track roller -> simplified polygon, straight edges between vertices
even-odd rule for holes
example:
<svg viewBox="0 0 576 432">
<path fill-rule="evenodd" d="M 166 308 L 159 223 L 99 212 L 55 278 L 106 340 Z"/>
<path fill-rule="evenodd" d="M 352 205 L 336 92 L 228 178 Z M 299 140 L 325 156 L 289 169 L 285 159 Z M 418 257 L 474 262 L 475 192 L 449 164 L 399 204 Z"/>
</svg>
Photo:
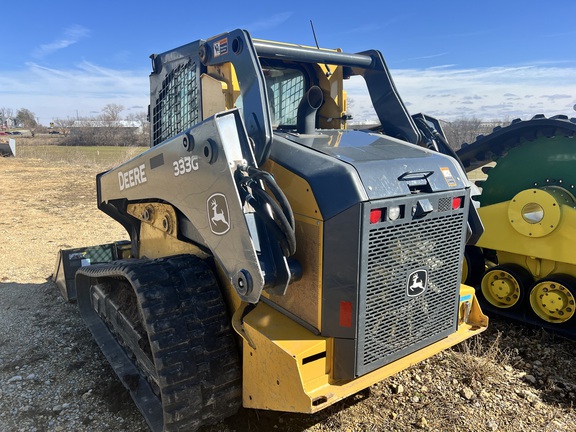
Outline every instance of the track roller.
<svg viewBox="0 0 576 432">
<path fill-rule="evenodd" d="M 532 282 L 532 277 L 528 271 L 520 266 L 512 264 L 494 266 L 487 270 L 482 279 L 481 284 L 481 291 L 486 301 L 498 308 L 504 309 L 521 307 L 527 290 Z"/>
<path fill-rule="evenodd" d="M 575 302 L 576 296 L 576 278 L 568 275 L 555 275 L 536 281 L 533 285 L 530 291 L 529 300 L 531 308 L 537 316 L 548 323 L 559 324 L 564 324 L 572 320 L 576 312 L 576 306 Z"/>
</svg>

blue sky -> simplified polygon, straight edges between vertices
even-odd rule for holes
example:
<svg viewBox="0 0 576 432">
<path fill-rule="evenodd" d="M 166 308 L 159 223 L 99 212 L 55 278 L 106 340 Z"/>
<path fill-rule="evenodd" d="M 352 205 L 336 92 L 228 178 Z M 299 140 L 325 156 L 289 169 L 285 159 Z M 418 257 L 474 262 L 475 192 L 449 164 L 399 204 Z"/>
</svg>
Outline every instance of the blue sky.
<svg viewBox="0 0 576 432">
<path fill-rule="evenodd" d="M 487 120 L 526 118 L 538 113 L 576 115 L 576 1 L 572 0 L 549 2 L 530 0 L 439 1 L 317 2 L 303 1 L 273 2 L 257 0 L 243 3 L 225 0 L 204 3 L 178 0 L 164 2 L 103 0 L 87 2 L 54 0 L 47 2 L 4 2 L 1 9 L 3 38 L 0 42 L 0 108 L 30 109 L 44 125 L 56 118 L 96 115 L 106 104 L 113 103 L 127 107 L 122 115 L 144 111 L 148 103 L 149 56 L 192 41 L 237 28 L 245 28 L 256 38 L 311 45 L 315 43 L 309 26 L 312 19 L 321 47 L 340 48 L 349 53 L 376 48 L 383 52 L 400 94 L 411 113 L 422 112 L 448 120 L 465 116 Z"/>
</svg>

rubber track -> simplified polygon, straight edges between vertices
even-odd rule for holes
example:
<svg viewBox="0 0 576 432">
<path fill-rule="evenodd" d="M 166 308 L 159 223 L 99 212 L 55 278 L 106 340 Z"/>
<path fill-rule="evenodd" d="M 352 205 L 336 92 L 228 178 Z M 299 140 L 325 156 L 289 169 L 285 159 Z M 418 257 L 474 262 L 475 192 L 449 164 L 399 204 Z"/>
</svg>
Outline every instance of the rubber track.
<svg viewBox="0 0 576 432">
<path fill-rule="evenodd" d="M 154 260 L 129 260 L 80 268 L 77 275 L 78 303 L 81 313 L 92 333 L 120 379 L 128 390 L 153 431 L 193 431 L 204 425 L 215 423 L 236 413 L 241 403 L 241 372 L 239 356 L 226 308 L 216 281 L 208 265 L 198 258 L 189 254 Z M 138 377 L 134 377 L 135 363 L 123 351 L 119 344 L 92 307 L 90 297 L 90 286 L 105 277 L 108 283 L 114 283 L 114 279 L 124 278 L 130 282 L 134 290 L 145 322 L 160 387 L 160 398 L 153 395 L 152 389 L 140 372 Z"/>
<path fill-rule="evenodd" d="M 511 149 L 520 145 L 526 140 L 530 141 L 542 137 L 562 136 L 567 137 L 576 137 L 576 119 L 561 115 L 547 118 L 543 115 L 537 115 L 529 120 L 516 119 L 512 121 L 510 125 L 503 127 L 497 126 L 491 134 L 478 136 L 475 142 L 470 144 L 464 143 L 460 149 L 456 152 L 467 172 L 482 166 L 487 163 L 495 161 L 504 155 Z"/>
</svg>

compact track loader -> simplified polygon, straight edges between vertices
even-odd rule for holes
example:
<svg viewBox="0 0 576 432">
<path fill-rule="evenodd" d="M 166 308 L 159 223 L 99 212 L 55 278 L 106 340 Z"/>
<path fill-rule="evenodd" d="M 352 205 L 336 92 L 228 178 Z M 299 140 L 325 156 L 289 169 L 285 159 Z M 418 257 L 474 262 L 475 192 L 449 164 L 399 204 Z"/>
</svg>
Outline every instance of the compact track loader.
<svg viewBox="0 0 576 432">
<path fill-rule="evenodd" d="M 252 39 L 246 31 L 236 30 L 152 56 L 150 115 L 151 149 L 97 177 L 98 207 L 125 227 L 131 237 L 128 244 L 106 245 L 65 255 L 79 264 L 74 283 L 60 285 L 67 298 L 76 300 L 85 322 L 153 431 L 193 430 L 232 415 L 241 407 L 307 413 L 316 412 L 484 330 L 488 322 L 476 301 L 474 289 L 460 283 L 465 242 L 478 237 L 482 230 L 470 198 L 470 185 L 458 161 L 438 151 L 432 119 L 422 115 L 411 117 L 399 97 L 380 51 L 367 51 L 355 54 Z M 344 83 L 351 78 L 364 80 L 380 124 L 368 130 L 349 130 Z M 95 265 L 89 254 L 104 251 L 112 259 Z"/>
<path fill-rule="evenodd" d="M 486 311 L 552 331 L 576 340 L 576 256 L 573 243 L 576 229 L 576 119 L 559 116 L 549 118 L 539 115 L 527 121 L 515 120 L 509 126 L 496 128 L 493 133 L 479 137 L 474 143 L 464 145 L 457 153 L 467 172 L 481 167 L 488 177 L 476 183 L 482 188 L 478 209 L 485 231 L 474 246 L 466 247 L 465 282 L 478 287 L 478 294 Z"/>
</svg>

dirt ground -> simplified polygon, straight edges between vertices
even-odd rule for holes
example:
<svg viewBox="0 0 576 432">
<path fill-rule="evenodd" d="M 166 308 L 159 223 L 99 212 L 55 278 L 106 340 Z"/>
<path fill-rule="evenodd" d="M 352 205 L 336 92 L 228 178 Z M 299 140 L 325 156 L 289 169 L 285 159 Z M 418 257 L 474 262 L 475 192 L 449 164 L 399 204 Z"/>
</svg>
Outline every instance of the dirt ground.
<svg viewBox="0 0 576 432">
<path fill-rule="evenodd" d="M 96 208 L 95 175 L 106 167 L 80 163 L 47 162 L 40 159 L 0 158 L 0 431 L 108 431 L 136 431 L 145 429 L 145 424 L 84 327 L 74 306 L 64 302 L 50 279 L 58 250 L 104 243 L 127 238 L 123 228 Z M 576 415 L 573 408 L 576 398 L 575 358 L 576 344 L 543 333 L 493 319 L 490 328 L 475 340 L 438 355 L 313 416 L 242 409 L 235 417 L 205 430 L 218 431 L 330 431 L 334 430 L 353 431 L 425 430 L 444 431 L 576 431 Z"/>
<path fill-rule="evenodd" d="M 96 208 L 95 175 L 100 171 L 96 167 L 53 162 L 46 164 L 41 160 L 10 158 L 2 158 L 0 162 L 0 202 L 2 203 L 0 223 L 0 234 L 3 240 L 0 244 L 0 257 L 10 257 L 9 261 L 2 260 L 0 267 L 1 282 L 16 281 L 20 283 L 43 283 L 54 269 L 58 250 L 68 248 L 85 246 L 108 242 L 126 237 L 124 229 Z"/>
</svg>

